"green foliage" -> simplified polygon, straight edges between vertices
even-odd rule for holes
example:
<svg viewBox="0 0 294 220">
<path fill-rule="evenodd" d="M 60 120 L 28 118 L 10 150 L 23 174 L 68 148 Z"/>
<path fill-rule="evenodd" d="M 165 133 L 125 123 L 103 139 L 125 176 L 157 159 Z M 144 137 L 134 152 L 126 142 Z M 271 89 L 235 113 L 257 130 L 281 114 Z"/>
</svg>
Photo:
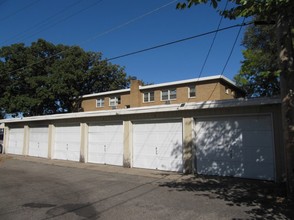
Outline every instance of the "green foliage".
<svg viewBox="0 0 294 220">
<path fill-rule="evenodd" d="M 21 112 L 26 116 L 50 114 L 56 113 L 80 111 L 81 96 L 87 94 L 125 88 L 129 86 L 129 78 L 122 67 L 110 63 L 101 59 L 101 54 L 93 52 L 86 52 L 78 46 L 55 45 L 41 39 L 27 47 L 23 44 L 15 44 L 0 48 L 0 76 L 1 80 L 0 89 L 0 111 L 2 115 L 6 113 L 16 113 Z"/>
<path fill-rule="evenodd" d="M 250 26 L 247 30 L 242 44 L 247 48 L 243 52 L 244 60 L 239 74 L 234 77 L 238 85 L 247 91 L 248 96 L 272 96 L 280 93 L 279 79 L 283 60 L 278 56 L 283 49 L 288 51 L 287 55 L 292 57 L 287 60 L 293 60 L 293 42 L 294 38 L 287 34 L 285 30 L 281 31 L 286 25 L 293 34 L 294 26 L 294 0 L 264 0 L 260 1 L 254 0 L 227 0 L 229 5 L 227 10 L 222 10 L 220 6 L 221 0 L 187 0 L 184 2 L 178 3 L 177 8 L 182 9 L 188 8 L 200 4 L 209 4 L 218 11 L 220 15 L 230 19 L 234 19 L 238 17 L 253 17 L 257 21 L 274 22 L 276 25 L 256 26 Z M 284 74 L 290 74 L 293 70 L 293 63 L 289 62 L 288 69 Z M 292 45 L 290 46 L 286 43 L 287 39 L 292 39 Z"/>
<path fill-rule="evenodd" d="M 247 28 L 242 42 L 246 49 L 243 51 L 244 61 L 243 60 L 240 72 L 234 78 L 238 86 L 245 90 L 249 97 L 272 96 L 280 94 L 279 67 L 278 56 L 277 39 L 274 26 L 269 25 L 263 26 L 256 26 L 252 25 Z M 258 18 L 254 20 L 259 20 Z"/>
<path fill-rule="evenodd" d="M 221 0 L 186 0 L 186 2 L 176 4 L 178 9 L 182 9 L 189 8 L 195 5 L 202 4 L 210 4 L 214 8 L 219 11 L 220 14 L 231 19 L 234 19 L 238 17 L 248 17 L 257 15 L 263 19 L 271 19 L 276 16 L 283 13 L 290 12 L 289 14 L 293 13 L 294 9 L 294 4 L 293 0 L 227 0 L 232 7 L 226 10 L 222 10 L 218 7 Z"/>
</svg>

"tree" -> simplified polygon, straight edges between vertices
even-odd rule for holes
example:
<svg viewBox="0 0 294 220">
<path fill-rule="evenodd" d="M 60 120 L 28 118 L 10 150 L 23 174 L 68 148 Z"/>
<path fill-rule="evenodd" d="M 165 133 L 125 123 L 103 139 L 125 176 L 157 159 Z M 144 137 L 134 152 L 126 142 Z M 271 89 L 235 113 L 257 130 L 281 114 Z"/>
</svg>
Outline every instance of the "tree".
<svg viewBox="0 0 294 220">
<path fill-rule="evenodd" d="M 78 46 L 55 45 L 44 40 L 40 39 L 29 46 L 22 44 L 15 44 L 0 48 L 0 76 L 1 80 L 0 89 L 0 103 L 2 116 L 7 113 L 16 113 L 21 112 L 26 116 L 41 115 L 66 112 L 80 111 L 81 96 L 85 94 L 93 93 L 125 88 L 129 85 L 129 78 L 122 67 L 110 63 L 101 59 L 101 53 L 90 52 L 86 52 Z"/>
<path fill-rule="evenodd" d="M 277 49 L 279 61 L 280 80 L 282 111 L 282 119 L 284 138 L 286 171 L 288 195 L 290 198 L 294 198 L 294 90 L 294 59 L 293 46 L 294 12 L 294 1 L 290 0 L 265 0 L 261 1 L 253 0 L 227 0 L 233 4 L 229 10 L 221 10 L 218 3 L 222 0 L 186 0 L 186 2 L 177 4 L 177 8 L 183 9 L 189 7 L 202 3 L 208 3 L 217 10 L 222 16 L 234 19 L 237 17 L 245 17 L 256 16 L 266 21 L 275 21 L 275 28 L 277 35 Z"/>
<path fill-rule="evenodd" d="M 266 96 L 270 97 L 280 94 L 279 67 L 276 36 L 274 26 L 270 25 L 250 25 L 246 30 L 242 43 L 246 49 L 242 52 L 245 60 L 242 63 L 241 69 L 239 73 L 234 77 L 237 85 L 245 91 L 248 97 L 257 97 Z M 253 19 L 256 21 L 260 20 L 257 16 Z"/>
</svg>

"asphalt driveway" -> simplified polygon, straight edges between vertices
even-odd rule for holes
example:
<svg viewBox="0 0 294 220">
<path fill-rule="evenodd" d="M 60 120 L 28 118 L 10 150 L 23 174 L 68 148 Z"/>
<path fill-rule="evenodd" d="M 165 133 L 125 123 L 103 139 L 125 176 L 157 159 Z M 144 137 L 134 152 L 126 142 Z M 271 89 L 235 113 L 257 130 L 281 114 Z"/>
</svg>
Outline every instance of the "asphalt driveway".
<svg viewBox="0 0 294 220">
<path fill-rule="evenodd" d="M 0 155 L 0 219 L 115 219 L 260 219 L 294 219 L 293 207 L 284 197 L 284 186 L 266 182 L 229 178 L 195 177 L 191 175 L 181 175 L 173 173 L 98 165 L 76 163 L 72 162 L 49 160 L 29 157 Z"/>
</svg>

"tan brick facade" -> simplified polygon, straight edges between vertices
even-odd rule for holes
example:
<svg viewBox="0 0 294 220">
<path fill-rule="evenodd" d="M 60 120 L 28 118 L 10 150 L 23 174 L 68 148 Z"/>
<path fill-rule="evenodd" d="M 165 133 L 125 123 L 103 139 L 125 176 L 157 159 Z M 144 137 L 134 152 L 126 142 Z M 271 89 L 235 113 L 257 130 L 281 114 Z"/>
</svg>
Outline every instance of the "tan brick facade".
<svg viewBox="0 0 294 220">
<path fill-rule="evenodd" d="M 232 83 L 224 78 L 218 78 L 214 78 L 205 80 L 197 80 L 181 81 L 170 83 L 156 84 L 158 85 L 141 86 L 141 82 L 138 80 L 132 80 L 130 89 L 113 91 L 110 92 L 93 94 L 84 96 L 81 107 L 82 107 L 83 111 L 91 111 L 106 110 L 138 107 L 171 104 L 177 104 L 191 102 L 199 102 L 215 100 L 219 100 L 232 99 L 244 96 L 244 92 L 238 88 Z M 168 91 L 176 90 L 176 99 L 173 95 L 170 100 L 162 100 L 162 91 Z M 148 101 L 144 101 L 144 93 L 154 93 L 154 101 L 151 97 Z M 119 101 L 117 101 L 116 106 L 111 106 L 110 99 L 114 99 L 114 97 L 117 97 Z M 191 97 L 189 94 L 190 88 L 195 88 L 195 96 Z M 97 100 L 104 100 L 103 106 L 97 106 Z M 166 92 L 170 95 L 170 92 Z"/>
</svg>

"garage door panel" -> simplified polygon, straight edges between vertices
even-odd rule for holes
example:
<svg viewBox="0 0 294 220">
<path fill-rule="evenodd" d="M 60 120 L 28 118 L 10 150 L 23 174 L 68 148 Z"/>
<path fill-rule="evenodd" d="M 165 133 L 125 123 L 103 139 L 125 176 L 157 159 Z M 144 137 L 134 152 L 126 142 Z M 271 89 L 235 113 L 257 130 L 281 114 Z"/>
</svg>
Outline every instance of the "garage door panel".
<svg viewBox="0 0 294 220">
<path fill-rule="evenodd" d="M 154 155 L 148 155 L 136 154 L 138 155 L 134 155 L 134 162 L 133 160 L 134 167 L 150 169 L 157 169 L 159 165 L 158 164 L 158 158 L 155 158 Z"/>
<path fill-rule="evenodd" d="M 274 164 L 270 163 L 268 164 L 264 163 L 262 167 L 260 164 L 248 163 L 246 163 L 244 166 L 244 172 L 242 177 L 248 178 L 252 178 L 252 176 L 256 177 L 256 179 L 268 180 L 272 180 L 272 171 L 266 168 L 269 166 L 271 166 Z"/>
<path fill-rule="evenodd" d="M 170 121 L 158 121 L 148 122 L 133 122 L 133 166 L 141 168 L 156 169 L 172 171 L 182 171 L 182 123 L 178 121 L 168 122 Z"/>
<path fill-rule="evenodd" d="M 244 118 L 238 119 L 237 120 L 240 127 L 242 127 L 242 130 L 248 130 L 248 131 L 252 130 L 252 127 L 254 127 L 256 131 L 265 131 L 263 130 L 271 131 L 272 129 L 272 124 L 270 120 L 268 120 L 268 117 L 260 116 L 244 116 Z"/>
<path fill-rule="evenodd" d="M 48 127 L 33 127 L 35 128 L 30 128 L 29 143 L 29 155 L 31 156 L 47 158 L 48 156 Z"/>
<path fill-rule="evenodd" d="M 242 173 L 244 173 L 244 167 L 240 164 L 236 162 L 233 162 L 229 163 L 226 161 L 211 160 L 203 159 L 199 165 L 197 165 L 197 173 L 202 174 L 208 175 L 227 176 L 241 176 Z"/>
<path fill-rule="evenodd" d="M 196 149 L 197 172 L 203 174 L 216 175 L 220 175 L 224 176 L 229 175 L 248 178 L 265 179 L 274 179 L 274 161 L 272 124 L 270 116 L 261 115 L 259 116 L 213 117 L 209 118 L 196 119 L 195 133 L 196 137 L 195 139 Z M 257 169 L 253 168 L 255 167 L 260 167 Z"/>
<path fill-rule="evenodd" d="M 80 159 L 80 126 L 78 125 L 66 125 L 62 126 L 56 126 L 55 131 L 55 142 L 54 155 L 54 159 L 58 159 L 75 161 L 79 161 Z"/>
<path fill-rule="evenodd" d="M 23 149 L 24 133 L 24 129 L 22 128 L 11 128 L 9 132 L 9 138 L 8 153 L 20 155 L 24 154 L 23 153 Z"/>
<path fill-rule="evenodd" d="M 243 138 L 242 143 L 243 141 L 244 146 L 249 146 L 253 144 L 256 146 L 267 147 L 272 145 L 272 132 L 268 131 L 244 131 L 243 134 Z"/>
<path fill-rule="evenodd" d="M 88 147 L 88 162 L 106 164 L 123 166 L 123 127 L 122 123 L 100 124 L 94 123 L 89 125 L 89 133 L 88 138 L 89 142 Z"/>
<path fill-rule="evenodd" d="M 256 147 L 258 148 L 248 148 L 244 149 L 244 161 L 248 162 L 249 163 L 253 163 L 255 162 L 260 164 L 265 163 L 273 163 L 274 159 L 274 157 L 271 149 L 265 148 L 260 148 Z"/>
</svg>

